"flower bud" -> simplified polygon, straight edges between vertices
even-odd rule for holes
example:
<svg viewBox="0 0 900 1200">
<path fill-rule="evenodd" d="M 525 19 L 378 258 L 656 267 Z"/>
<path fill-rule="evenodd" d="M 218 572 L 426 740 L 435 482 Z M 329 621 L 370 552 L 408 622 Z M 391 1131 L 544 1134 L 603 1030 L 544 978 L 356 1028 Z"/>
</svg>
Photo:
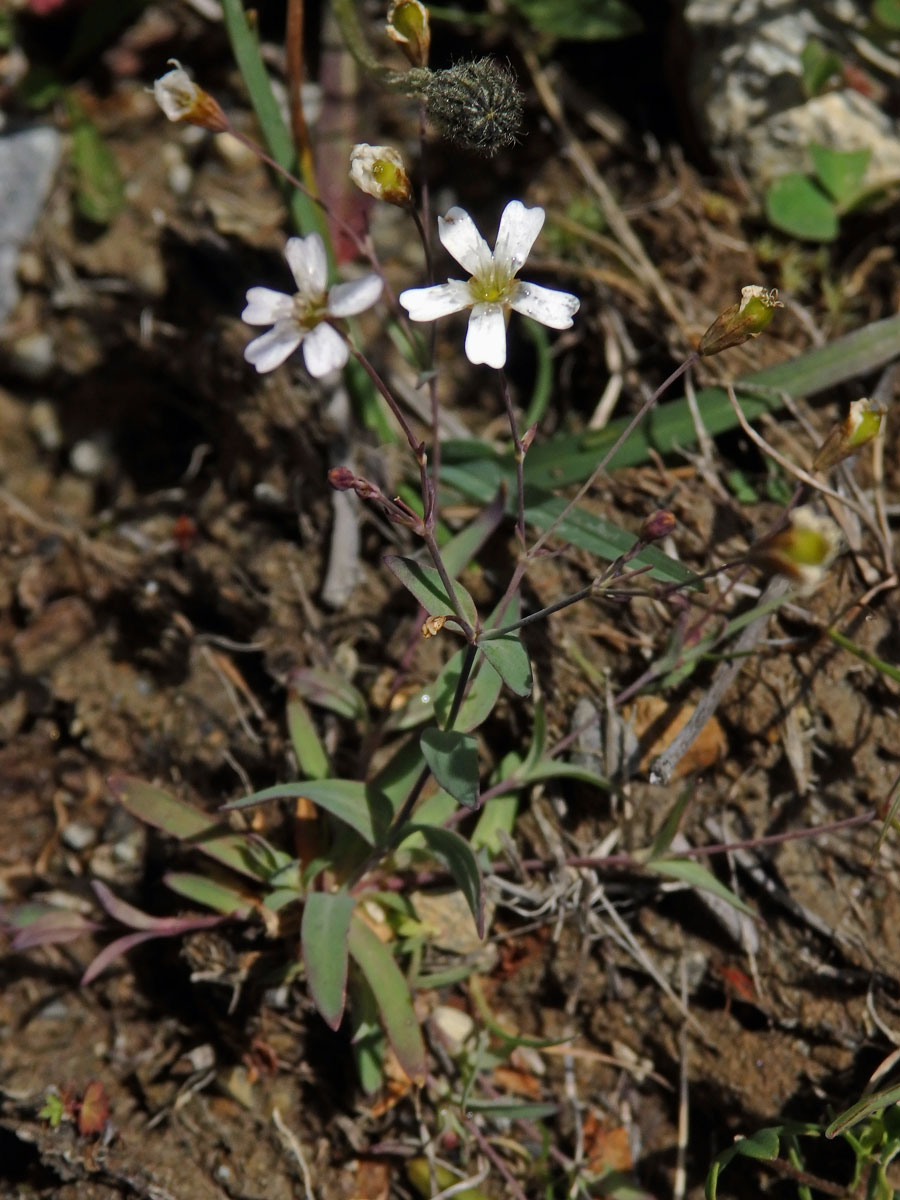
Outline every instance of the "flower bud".
<svg viewBox="0 0 900 1200">
<path fill-rule="evenodd" d="M 431 35 L 428 9 L 418 0 L 393 0 L 388 13 L 387 36 L 398 44 L 413 67 L 425 67 L 428 63 Z"/>
<path fill-rule="evenodd" d="M 193 82 L 177 60 L 170 59 L 173 69 L 154 82 L 153 89 L 155 99 L 166 116 L 170 121 L 187 123 L 199 126 L 213 132 L 227 132 L 231 126 L 216 99 Z"/>
<path fill-rule="evenodd" d="M 647 543 L 662 539 L 669 535 L 675 527 L 677 518 L 668 510 L 657 510 L 646 518 L 641 527 L 639 538 L 640 542 Z"/>
<path fill-rule="evenodd" d="M 843 422 L 833 427 L 817 452 L 813 462 L 813 469 L 817 471 L 828 470 L 842 460 L 854 454 L 880 434 L 886 414 L 885 408 L 867 397 L 851 403 L 849 411 Z"/>
<path fill-rule="evenodd" d="M 521 437 L 521 442 L 523 453 L 527 453 L 534 441 L 538 427 L 538 422 L 534 422 Z"/>
<path fill-rule="evenodd" d="M 761 565 L 800 584 L 805 591 L 812 590 L 820 581 L 841 548 L 841 536 L 837 525 L 828 517 L 817 515 L 810 506 L 800 506 L 791 513 L 789 526 L 761 542 L 752 552 L 752 558 Z"/>
<path fill-rule="evenodd" d="M 740 303 L 729 307 L 721 313 L 703 335 L 698 346 L 698 353 L 703 356 L 710 356 L 732 347 L 742 344 L 752 337 L 757 337 L 771 322 L 776 308 L 783 307 L 776 289 L 766 289 L 758 285 L 749 285 L 742 288 Z"/>
<path fill-rule="evenodd" d="M 408 207 L 412 196 L 412 188 L 401 157 L 392 147 L 357 144 L 352 150 L 350 160 L 350 179 L 365 193 L 377 199 L 403 207 Z"/>
<path fill-rule="evenodd" d="M 415 92 L 423 96 L 429 118 L 448 139 L 465 148 L 477 150 L 490 156 L 502 148 L 516 143 L 522 117 L 523 98 L 511 69 L 488 57 L 484 57 L 443 70 L 428 72 Z"/>
<path fill-rule="evenodd" d="M 335 490 L 342 491 L 350 490 L 354 488 L 356 484 L 356 477 L 352 471 L 346 466 L 339 466 L 328 470 L 328 479 L 329 483 Z"/>
</svg>

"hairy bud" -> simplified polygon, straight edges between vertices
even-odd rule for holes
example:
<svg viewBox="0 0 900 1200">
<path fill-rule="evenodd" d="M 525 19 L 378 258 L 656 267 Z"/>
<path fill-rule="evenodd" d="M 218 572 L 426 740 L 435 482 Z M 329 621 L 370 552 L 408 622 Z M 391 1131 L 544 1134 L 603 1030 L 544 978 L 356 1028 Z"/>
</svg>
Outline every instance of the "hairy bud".
<svg viewBox="0 0 900 1200">
<path fill-rule="evenodd" d="M 416 89 L 424 98 L 428 116 L 443 135 L 456 144 L 492 156 L 502 148 L 515 144 L 522 120 L 523 98 L 512 69 L 490 58 L 484 57 L 443 70 L 424 73 L 420 87 Z"/>
</svg>

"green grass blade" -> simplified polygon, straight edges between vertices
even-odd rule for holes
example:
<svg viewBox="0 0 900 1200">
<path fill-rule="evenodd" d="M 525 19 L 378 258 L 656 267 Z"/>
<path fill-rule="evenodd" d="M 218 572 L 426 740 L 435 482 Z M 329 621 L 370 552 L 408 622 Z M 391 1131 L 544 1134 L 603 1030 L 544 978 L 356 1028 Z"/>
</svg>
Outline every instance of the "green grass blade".
<svg viewBox="0 0 900 1200">
<path fill-rule="evenodd" d="M 258 39 L 249 24 L 241 0 L 222 0 L 224 22 L 234 56 L 248 91 L 253 108 L 272 158 L 285 170 L 294 171 L 297 166 L 297 157 L 292 137 L 272 90 L 271 83 L 260 53 Z M 302 234 L 318 232 L 322 235 L 329 258 L 333 259 L 329 232 L 322 209 L 308 197 L 294 188 L 289 188 L 287 194 L 293 222 Z"/>
</svg>

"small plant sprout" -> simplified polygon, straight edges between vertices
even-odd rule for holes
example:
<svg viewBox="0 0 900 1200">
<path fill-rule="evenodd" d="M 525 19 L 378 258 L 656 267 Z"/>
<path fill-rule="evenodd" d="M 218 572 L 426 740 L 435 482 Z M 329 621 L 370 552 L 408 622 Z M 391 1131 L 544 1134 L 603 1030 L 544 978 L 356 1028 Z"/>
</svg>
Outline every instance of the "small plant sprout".
<svg viewBox="0 0 900 1200">
<path fill-rule="evenodd" d="M 400 207 L 408 207 L 412 197 L 412 188 L 401 157 L 394 148 L 383 146 L 373 146 L 364 143 L 354 146 L 350 159 L 350 177 L 353 183 L 365 193 L 375 198 Z"/>
<path fill-rule="evenodd" d="M 715 355 L 722 351 L 742 344 L 751 338 L 758 337 L 771 323 L 776 308 L 784 307 L 778 299 L 777 289 L 766 289 L 759 285 L 746 285 L 741 290 L 742 298 L 740 302 L 725 309 L 710 326 L 701 339 L 698 348 L 698 353 L 703 356 Z"/>
<path fill-rule="evenodd" d="M 277 369 L 302 343 L 304 362 L 310 375 L 319 378 L 343 367 L 350 357 L 345 337 L 329 322 L 359 314 L 372 306 L 379 298 L 383 284 L 378 275 L 370 274 L 352 282 L 337 284 L 327 290 L 327 260 L 324 244 L 320 236 L 315 233 L 303 238 L 290 238 L 286 244 L 285 255 L 298 290 L 292 295 L 259 286 L 248 289 L 242 320 L 251 325 L 273 325 L 270 330 L 250 342 L 245 349 L 244 358 L 261 374 Z"/>
<path fill-rule="evenodd" d="M 193 81 L 177 60 L 170 58 L 169 63 L 174 68 L 155 81 L 153 87 L 154 97 L 165 115 L 171 122 L 192 124 L 214 132 L 227 132 L 230 128 L 229 122 L 217 101 Z"/>
<path fill-rule="evenodd" d="M 813 470 L 826 471 L 848 457 L 856 453 L 880 434 L 886 414 L 885 408 L 871 399 L 863 398 L 852 403 L 844 420 L 833 427 L 819 449 L 813 461 Z"/>
<path fill-rule="evenodd" d="M 515 199 L 507 205 L 502 215 L 493 254 L 479 233 L 472 218 L 462 208 L 452 207 L 444 218 L 439 218 L 439 236 L 444 247 L 470 275 L 468 282 L 452 279 L 443 284 L 404 291 L 398 298 L 413 321 L 426 322 L 470 308 L 465 350 L 469 362 L 502 369 L 506 361 L 506 321 L 509 310 L 513 309 L 551 328 L 563 330 L 571 327 L 580 302 L 575 295 L 518 280 L 516 275 L 525 262 L 544 222 L 545 212 L 541 207 L 528 208 Z"/>
<path fill-rule="evenodd" d="M 394 0 L 389 9 L 386 33 L 391 40 L 397 43 L 413 67 L 427 67 L 431 40 L 429 14 L 427 8 L 417 0 Z"/>
<path fill-rule="evenodd" d="M 760 543 L 754 550 L 753 557 L 757 562 L 799 584 L 803 591 L 812 591 L 822 580 L 827 570 L 841 549 L 842 541 L 838 526 L 828 517 L 815 513 L 811 506 L 803 505 L 792 511 L 788 526 Z"/>
</svg>

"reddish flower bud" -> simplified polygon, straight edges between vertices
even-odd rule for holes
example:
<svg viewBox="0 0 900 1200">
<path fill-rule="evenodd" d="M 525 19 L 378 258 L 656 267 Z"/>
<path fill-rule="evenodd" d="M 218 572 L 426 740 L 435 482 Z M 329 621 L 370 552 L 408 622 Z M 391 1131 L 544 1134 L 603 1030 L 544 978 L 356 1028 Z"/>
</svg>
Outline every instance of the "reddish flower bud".
<svg viewBox="0 0 900 1200">
<path fill-rule="evenodd" d="M 669 510 L 656 510 L 642 524 L 639 537 L 642 542 L 650 542 L 662 539 L 672 532 L 676 524 L 676 518 Z"/>
<path fill-rule="evenodd" d="M 328 472 L 328 480 L 331 486 L 337 490 L 345 491 L 355 488 L 357 481 L 356 477 L 352 471 L 344 465 L 330 469 Z"/>
</svg>

